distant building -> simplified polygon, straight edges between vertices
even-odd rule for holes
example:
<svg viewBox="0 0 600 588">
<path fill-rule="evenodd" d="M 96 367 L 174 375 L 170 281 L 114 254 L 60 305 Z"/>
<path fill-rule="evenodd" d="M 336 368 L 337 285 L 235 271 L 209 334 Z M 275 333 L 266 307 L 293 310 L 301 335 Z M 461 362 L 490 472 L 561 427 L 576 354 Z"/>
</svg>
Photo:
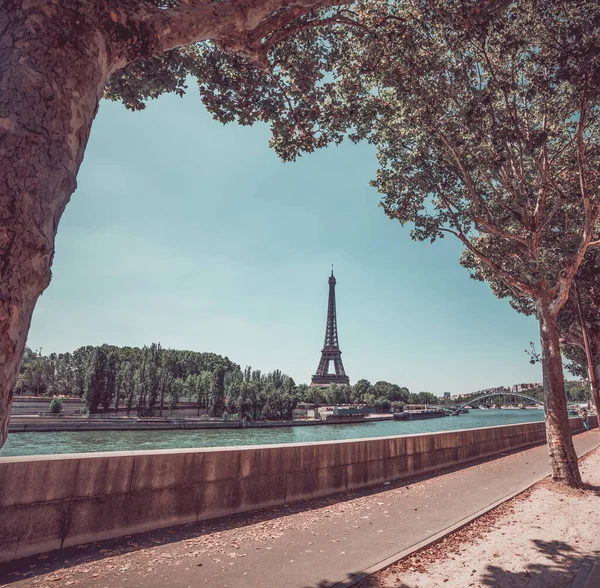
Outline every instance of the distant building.
<svg viewBox="0 0 600 588">
<path fill-rule="evenodd" d="M 451 398 L 451 393 L 449 392 L 444 392 L 443 395 L 444 398 L 449 399 Z"/>
<path fill-rule="evenodd" d="M 542 383 L 523 383 L 519 384 L 516 384 L 511 387 L 511 392 L 523 392 L 537 388 L 542 387 Z"/>
</svg>

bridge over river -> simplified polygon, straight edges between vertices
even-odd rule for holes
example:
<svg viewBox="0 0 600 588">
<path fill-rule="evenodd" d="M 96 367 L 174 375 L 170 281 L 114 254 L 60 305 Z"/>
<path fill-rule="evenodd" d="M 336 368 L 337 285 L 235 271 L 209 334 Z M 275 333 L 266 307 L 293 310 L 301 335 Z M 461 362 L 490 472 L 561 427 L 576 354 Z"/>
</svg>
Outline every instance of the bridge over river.
<svg viewBox="0 0 600 588">
<path fill-rule="evenodd" d="M 496 398 L 502 398 L 502 402 L 493 403 L 493 405 L 508 406 L 515 406 L 528 405 L 532 406 L 539 405 L 544 406 L 544 402 L 532 396 L 526 394 L 514 392 L 493 392 L 480 395 L 463 404 L 456 407 L 457 411 L 465 408 L 469 406 L 488 404 L 481 401 Z M 522 400 L 526 400 L 527 402 L 523 404 Z"/>
</svg>

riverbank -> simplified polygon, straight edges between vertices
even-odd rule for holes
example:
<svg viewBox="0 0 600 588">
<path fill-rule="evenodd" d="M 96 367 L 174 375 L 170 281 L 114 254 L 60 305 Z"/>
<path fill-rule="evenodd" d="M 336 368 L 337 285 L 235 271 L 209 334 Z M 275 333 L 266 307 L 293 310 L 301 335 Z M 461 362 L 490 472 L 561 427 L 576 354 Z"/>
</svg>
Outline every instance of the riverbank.
<svg viewBox="0 0 600 588">
<path fill-rule="evenodd" d="M 304 502 L 93 544 L 20 560 L 4 567 L 4 581 L 15 587 L 53 586 L 154 588 L 199 586 L 261 588 L 265 586 L 296 588 L 311 586 L 347 586 L 364 571 L 403 551 L 409 552 L 433 537 L 531 485 L 549 472 L 547 446 L 539 446 L 463 468 L 379 486 L 360 492 L 348 492 L 327 498 Z M 598 432 L 593 431 L 573 437 L 579 455 L 599 446 Z M 473 579 L 464 584 L 443 583 L 434 586 L 469 587 Z M 487 562 L 481 561 L 469 568 L 483 568 Z M 594 519 L 589 526 L 590 531 L 598 527 Z"/>
<path fill-rule="evenodd" d="M 410 421 L 378 420 L 332 426 L 286 426 L 239 428 L 216 428 L 165 430 L 157 429 L 133 430 L 129 429 L 85 431 L 81 430 L 54 432 L 34 432 L 22 431 L 17 434 L 10 434 L 6 443 L 0 450 L 0 457 L 9 456 L 117 451 L 166 449 L 263 445 L 290 443 L 306 443 L 354 439 L 366 439 L 385 436 L 410 435 L 534 422 L 543 420 L 543 411 L 532 411 L 484 410 L 454 417 Z"/>
<path fill-rule="evenodd" d="M 34 416 L 30 415 L 12 415 L 9 424 L 9 433 L 87 431 L 110 431 L 185 430 L 267 428 L 280 427 L 333 425 L 347 424 L 343 420 L 334 422 L 322 420 L 262 421 L 251 422 L 215 420 L 210 421 L 192 418 L 178 419 L 162 418 L 158 417 L 150 418 L 128 417 L 109 417 L 95 416 L 91 418 L 83 416 L 55 415 Z M 393 415 L 389 414 L 381 415 L 366 415 L 365 422 L 374 422 L 390 420 L 394 419 Z"/>
</svg>

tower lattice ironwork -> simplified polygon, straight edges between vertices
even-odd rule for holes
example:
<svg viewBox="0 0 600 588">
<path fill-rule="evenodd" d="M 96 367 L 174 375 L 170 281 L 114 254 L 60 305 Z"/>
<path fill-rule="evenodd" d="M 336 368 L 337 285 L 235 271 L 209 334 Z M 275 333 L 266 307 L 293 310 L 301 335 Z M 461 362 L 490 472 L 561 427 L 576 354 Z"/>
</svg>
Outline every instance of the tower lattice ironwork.
<svg viewBox="0 0 600 588">
<path fill-rule="evenodd" d="M 328 281 L 329 286 L 328 310 L 327 315 L 325 339 L 324 346 L 321 353 L 321 358 L 315 375 L 312 376 L 311 385 L 324 386 L 332 384 L 349 384 L 349 378 L 346 374 L 343 365 L 339 346 L 337 325 L 335 292 L 336 280 L 333 273 L 333 267 Z M 329 373 L 330 362 L 333 362 L 335 373 Z"/>
</svg>

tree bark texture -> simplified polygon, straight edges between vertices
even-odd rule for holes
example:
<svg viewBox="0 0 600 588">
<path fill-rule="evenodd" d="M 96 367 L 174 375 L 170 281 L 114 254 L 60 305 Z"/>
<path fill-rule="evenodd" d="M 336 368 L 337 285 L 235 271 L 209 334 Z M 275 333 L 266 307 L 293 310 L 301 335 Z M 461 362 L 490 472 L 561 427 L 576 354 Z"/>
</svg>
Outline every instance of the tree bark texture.
<svg viewBox="0 0 600 588">
<path fill-rule="evenodd" d="M 543 302 L 538 302 L 537 309 L 541 340 L 545 410 L 546 432 L 553 479 L 563 482 L 572 487 L 580 487 L 582 483 L 579 471 L 577 457 L 574 447 L 569 422 L 564 383 L 564 378 L 556 314 L 550 311 L 550 305 Z"/>
<path fill-rule="evenodd" d="M 29 2 L 25 0 L 4 0 L 0 13 L 0 413 L 0 447 L 6 440 L 11 400 L 36 300 L 49 283 L 58 221 L 76 186 L 76 177 L 108 73 L 107 53 L 104 39 L 84 10 L 73 11 L 73 2 Z"/>
</svg>

